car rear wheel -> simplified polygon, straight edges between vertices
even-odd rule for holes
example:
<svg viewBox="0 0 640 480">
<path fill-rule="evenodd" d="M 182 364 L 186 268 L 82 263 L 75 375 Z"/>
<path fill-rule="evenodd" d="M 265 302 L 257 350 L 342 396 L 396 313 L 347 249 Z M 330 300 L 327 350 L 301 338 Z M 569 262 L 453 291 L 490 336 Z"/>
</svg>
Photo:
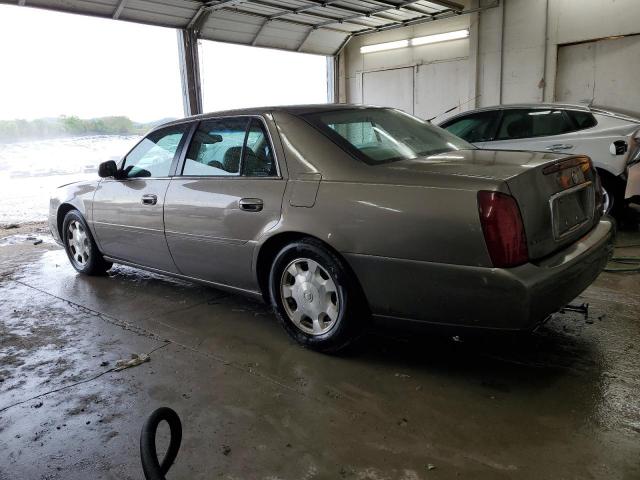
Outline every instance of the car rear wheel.
<svg viewBox="0 0 640 480">
<path fill-rule="evenodd" d="M 111 268 L 112 264 L 104 259 L 97 247 L 90 230 L 81 214 L 76 210 L 71 210 L 66 215 L 63 222 L 62 231 L 63 244 L 68 257 L 74 269 L 81 273 L 88 275 L 101 275 Z"/>
<path fill-rule="evenodd" d="M 366 315 L 356 281 L 342 260 L 320 242 L 314 239 L 302 239 L 284 247 L 275 258 L 270 273 L 270 296 L 272 305 L 277 316 L 289 335 L 303 346 L 326 353 L 338 351 L 346 347 L 357 338 Z"/>
<path fill-rule="evenodd" d="M 604 213 L 617 217 L 623 212 L 625 204 L 625 190 L 626 186 L 623 181 L 609 173 L 601 170 L 599 170 L 603 192 L 603 207 Z"/>
</svg>

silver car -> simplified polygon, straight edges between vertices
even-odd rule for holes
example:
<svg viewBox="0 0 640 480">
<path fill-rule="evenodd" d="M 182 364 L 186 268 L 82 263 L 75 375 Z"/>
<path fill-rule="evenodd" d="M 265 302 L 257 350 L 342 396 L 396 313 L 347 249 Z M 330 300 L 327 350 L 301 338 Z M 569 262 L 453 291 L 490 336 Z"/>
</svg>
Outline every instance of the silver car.
<svg viewBox="0 0 640 480">
<path fill-rule="evenodd" d="M 114 263 L 125 264 L 254 296 L 270 302 L 287 332 L 301 344 L 321 351 L 335 351 L 349 344 L 371 320 L 507 330 L 530 330 L 581 293 L 601 273 L 610 252 L 613 230 L 611 221 L 600 214 L 602 198 L 593 166 L 586 156 L 479 150 L 456 136 L 397 110 L 371 107 L 327 105 L 253 109 L 209 114 L 171 122 L 152 131 L 117 164 L 113 160 L 99 165 L 100 179 L 60 187 L 50 203 L 50 227 L 77 271 L 91 275 L 104 273 Z"/>
<path fill-rule="evenodd" d="M 624 205 L 629 167 L 640 162 L 640 118 L 635 115 L 597 106 L 552 104 L 520 104 L 486 107 L 461 113 L 442 122 L 440 126 L 481 148 L 491 149 L 546 151 L 575 154 L 589 155 L 600 175 L 604 191 L 604 207 L 607 212 L 619 213 Z"/>
</svg>

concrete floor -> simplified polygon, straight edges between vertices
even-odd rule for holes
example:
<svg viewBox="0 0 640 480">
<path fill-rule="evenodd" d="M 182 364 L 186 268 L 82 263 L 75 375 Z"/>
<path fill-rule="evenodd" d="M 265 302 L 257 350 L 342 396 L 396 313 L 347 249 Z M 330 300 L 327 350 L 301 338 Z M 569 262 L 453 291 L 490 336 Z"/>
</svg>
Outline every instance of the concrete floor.
<svg viewBox="0 0 640 480">
<path fill-rule="evenodd" d="M 588 320 L 576 313 L 562 314 L 529 338 L 471 338 L 458 342 L 432 335 L 368 334 L 350 354 L 340 357 L 323 356 L 293 345 L 265 306 L 216 290 L 116 266 L 107 278 L 89 278 L 75 274 L 61 249 L 47 242 L 36 246 L 22 236 L 0 242 L 0 479 L 142 479 L 138 446 L 140 428 L 147 415 L 158 406 L 171 406 L 181 415 L 184 432 L 183 444 L 169 478 L 278 479 L 583 479 L 640 479 L 640 274 L 603 274 L 579 300 L 592 305 Z M 111 371 L 117 360 L 152 351 L 150 362 L 122 371 Z M 626 234 L 618 242 L 640 243 L 640 234 Z M 640 249 L 627 249 L 624 254 L 640 255 Z"/>
</svg>

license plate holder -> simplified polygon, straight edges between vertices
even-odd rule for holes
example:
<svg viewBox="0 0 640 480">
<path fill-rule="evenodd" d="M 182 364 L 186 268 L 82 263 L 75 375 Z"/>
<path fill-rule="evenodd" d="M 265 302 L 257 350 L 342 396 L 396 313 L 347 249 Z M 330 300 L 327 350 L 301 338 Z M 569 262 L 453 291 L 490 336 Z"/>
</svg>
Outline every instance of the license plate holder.
<svg viewBox="0 0 640 480">
<path fill-rule="evenodd" d="M 552 196 L 549 201 L 551 210 L 553 233 L 555 240 L 561 240 L 570 235 L 574 232 L 593 219 L 594 211 L 594 190 L 591 182 L 586 182 L 558 193 Z"/>
</svg>

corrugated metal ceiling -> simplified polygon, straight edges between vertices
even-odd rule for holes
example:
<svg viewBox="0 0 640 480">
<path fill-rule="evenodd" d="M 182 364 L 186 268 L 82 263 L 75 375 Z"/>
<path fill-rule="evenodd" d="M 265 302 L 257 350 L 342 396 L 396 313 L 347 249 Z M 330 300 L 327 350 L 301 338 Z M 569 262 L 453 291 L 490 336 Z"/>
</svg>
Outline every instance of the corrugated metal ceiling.
<svg viewBox="0 0 640 480">
<path fill-rule="evenodd" d="M 465 6 L 451 0 L 235 0 L 0 0 L 0 3 L 14 4 L 123 20 L 174 28 L 197 28 L 200 38 L 218 41 L 329 55 L 334 55 L 351 35 L 357 35 L 429 21 L 462 13 Z"/>
</svg>

